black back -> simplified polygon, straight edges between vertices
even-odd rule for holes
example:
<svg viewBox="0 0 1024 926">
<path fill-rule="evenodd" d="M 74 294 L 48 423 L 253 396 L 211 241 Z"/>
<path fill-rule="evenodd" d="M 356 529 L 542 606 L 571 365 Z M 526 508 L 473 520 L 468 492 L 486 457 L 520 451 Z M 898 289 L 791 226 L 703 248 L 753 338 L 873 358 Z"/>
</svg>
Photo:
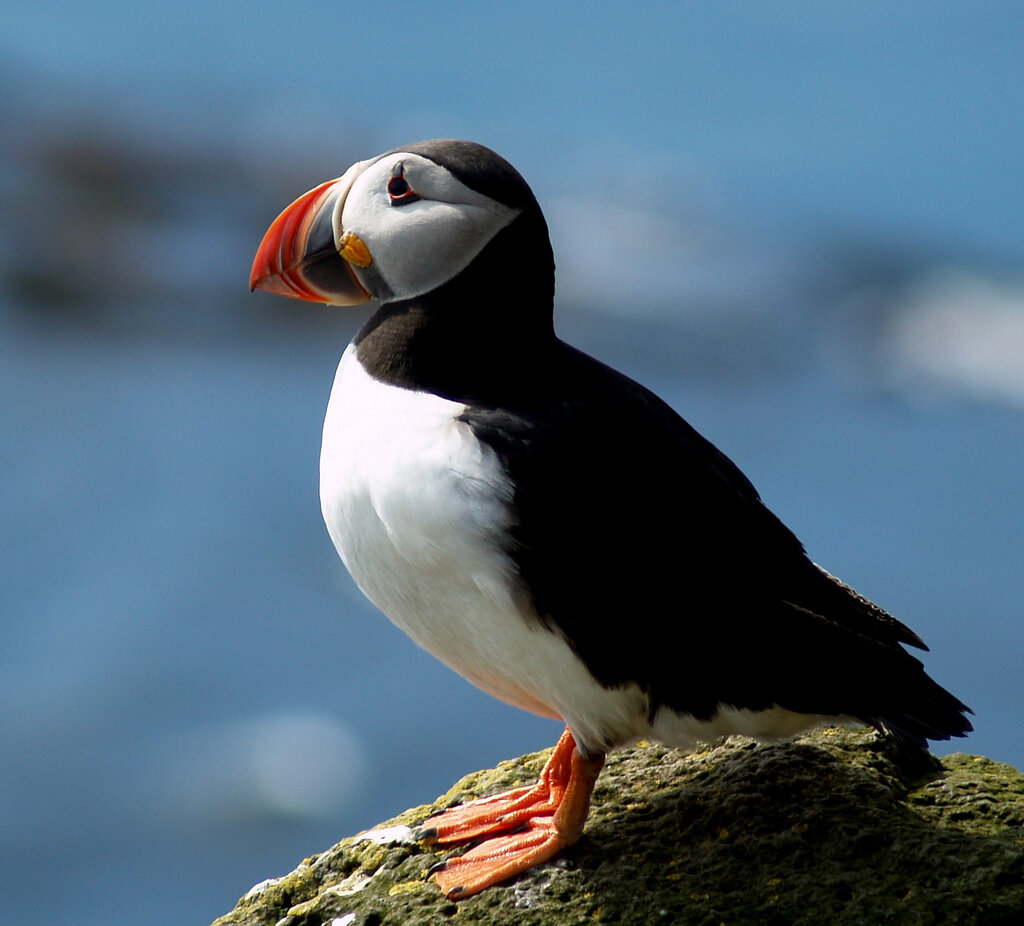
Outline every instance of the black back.
<svg viewBox="0 0 1024 926">
<path fill-rule="evenodd" d="M 652 716 L 661 705 L 708 720 L 722 704 L 757 710 L 777 705 L 803 713 L 852 716 L 920 742 L 968 732 L 964 705 L 932 681 L 900 644 L 924 647 L 914 632 L 809 562 L 798 539 L 764 506 L 753 487 L 734 464 L 649 391 L 564 344 L 554 353 L 559 368 L 542 377 L 551 389 L 548 400 L 532 400 L 524 408 L 472 406 L 463 415 L 478 437 L 494 448 L 514 481 L 516 522 L 506 544 L 539 616 L 565 637 L 600 682 L 609 687 L 635 682 L 650 694 Z"/>
</svg>

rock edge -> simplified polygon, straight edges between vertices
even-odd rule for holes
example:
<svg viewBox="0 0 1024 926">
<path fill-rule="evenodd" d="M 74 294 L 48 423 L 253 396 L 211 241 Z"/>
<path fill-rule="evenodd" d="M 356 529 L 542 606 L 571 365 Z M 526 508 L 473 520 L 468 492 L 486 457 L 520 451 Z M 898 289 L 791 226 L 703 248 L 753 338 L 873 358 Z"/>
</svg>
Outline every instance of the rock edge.
<svg viewBox="0 0 1024 926">
<path fill-rule="evenodd" d="M 454 803 L 533 781 L 549 752 L 525 756 L 467 776 L 432 805 L 418 807 L 302 862 L 292 873 L 257 884 L 215 926 L 409 926 L 440 923 L 458 914 L 458 922 L 506 924 L 676 923 L 681 924 L 758 923 L 772 924 L 953 923 L 1001 926 L 1024 923 L 1024 774 L 1003 763 L 960 753 L 941 759 L 873 733 L 828 729 L 782 744 L 762 745 L 735 737 L 713 748 L 687 754 L 650 744 L 611 754 L 597 786 L 584 838 L 560 859 L 527 873 L 517 881 L 454 904 L 425 875 L 429 868 L 450 854 L 415 843 L 411 833 L 425 817 Z"/>
</svg>

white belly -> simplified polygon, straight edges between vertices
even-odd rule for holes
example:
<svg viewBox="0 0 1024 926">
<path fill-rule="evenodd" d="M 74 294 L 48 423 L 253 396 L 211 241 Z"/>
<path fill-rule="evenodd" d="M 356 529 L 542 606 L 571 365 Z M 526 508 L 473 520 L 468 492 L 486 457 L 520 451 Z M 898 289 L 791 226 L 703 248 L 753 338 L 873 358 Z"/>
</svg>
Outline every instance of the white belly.
<svg viewBox="0 0 1024 926">
<path fill-rule="evenodd" d="M 437 396 L 386 385 L 368 376 L 349 347 L 339 364 L 325 420 L 320 469 L 321 505 L 327 528 L 344 563 L 365 595 L 413 640 L 478 687 L 507 702 L 540 715 L 564 719 L 585 751 L 598 752 L 645 736 L 683 747 L 735 733 L 770 739 L 790 735 L 830 719 L 796 714 L 781 708 L 755 712 L 725 707 L 706 722 L 661 707 L 651 723 L 648 697 L 634 684 L 608 690 L 596 681 L 561 636 L 536 620 L 501 541 L 511 518 L 512 487 L 492 450 L 475 439 L 468 425 L 456 420 L 466 406 Z"/>
<path fill-rule="evenodd" d="M 610 691 L 598 684 L 560 636 L 529 617 L 528 604 L 518 586 L 514 565 L 499 544 L 509 521 L 512 489 L 493 451 L 476 441 L 467 424 L 455 420 L 465 406 L 427 393 L 410 391 L 378 382 L 363 371 L 349 346 L 339 365 L 325 420 L 320 470 L 322 509 L 327 528 L 343 561 L 366 596 L 412 639 L 482 689 L 507 702 L 538 714 L 565 719 L 582 741 L 597 748 L 640 735 L 646 726 L 646 700 L 635 687 Z"/>
</svg>

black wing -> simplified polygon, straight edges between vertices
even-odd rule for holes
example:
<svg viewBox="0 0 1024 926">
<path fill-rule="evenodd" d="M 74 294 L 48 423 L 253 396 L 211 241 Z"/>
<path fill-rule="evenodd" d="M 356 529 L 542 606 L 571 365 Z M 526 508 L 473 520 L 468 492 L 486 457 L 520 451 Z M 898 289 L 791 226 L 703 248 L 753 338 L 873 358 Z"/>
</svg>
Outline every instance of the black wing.
<svg viewBox="0 0 1024 926">
<path fill-rule="evenodd" d="M 650 694 L 652 715 L 661 705 L 707 719 L 723 704 L 757 710 L 776 705 L 804 713 L 852 716 L 920 742 L 967 733 L 966 706 L 927 677 L 920 662 L 899 645 L 925 646 L 909 628 L 810 562 L 797 538 L 764 506 L 752 484 L 729 459 L 648 390 L 572 348 L 564 347 L 555 372 L 534 371 L 545 386 L 533 395 L 560 395 L 559 401 L 536 399 L 521 409 L 472 407 L 463 416 L 479 437 L 494 448 L 514 481 L 516 520 L 507 545 L 539 616 L 563 634 L 600 682 L 609 687 L 635 682 Z"/>
</svg>

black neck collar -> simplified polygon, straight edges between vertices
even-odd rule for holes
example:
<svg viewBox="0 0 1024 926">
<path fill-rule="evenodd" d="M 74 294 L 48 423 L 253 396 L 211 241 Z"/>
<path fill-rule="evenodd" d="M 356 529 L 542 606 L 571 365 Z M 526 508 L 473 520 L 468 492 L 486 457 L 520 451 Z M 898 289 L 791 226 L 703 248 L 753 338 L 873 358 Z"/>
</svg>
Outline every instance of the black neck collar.
<svg viewBox="0 0 1024 926">
<path fill-rule="evenodd" d="M 553 328 L 554 263 L 546 225 L 536 204 L 507 225 L 461 273 L 442 286 L 416 298 L 384 303 L 353 339 L 360 363 L 374 378 L 398 386 L 437 394 L 458 401 L 510 404 L 509 396 L 523 394 L 538 367 L 545 368 L 558 343 Z"/>
</svg>

